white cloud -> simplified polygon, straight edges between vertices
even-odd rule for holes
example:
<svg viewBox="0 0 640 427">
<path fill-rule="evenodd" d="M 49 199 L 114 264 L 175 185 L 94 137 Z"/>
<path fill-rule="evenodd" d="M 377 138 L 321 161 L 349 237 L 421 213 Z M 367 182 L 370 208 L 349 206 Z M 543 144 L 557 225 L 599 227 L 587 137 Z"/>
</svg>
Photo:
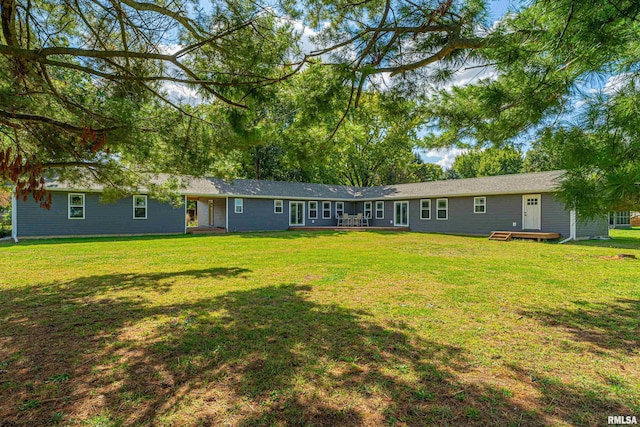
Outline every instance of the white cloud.
<svg viewBox="0 0 640 427">
<path fill-rule="evenodd" d="M 376 74 L 369 76 L 370 82 L 379 89 L 383 90 L 391 85 L 391 80 L 392 80 L 390 72 Z"/>
<path fill-rule="evenodd" d="M 419 153 L 423 158 L 426 162 L 438 164 L 445 169 L 447 169 L 451 167 L 455 159 L 455 157 L 466 152 L 466 149 L 452 148 L 446 149 L 442 148 L 440 149 L 431 149 L 426 152 L 421 152 Z"/>
<path fill-rule="evenodd" d="M 449 81 L 442 85 L 442 88 L 448 91 L 455 87 L 463 87 L 477 83 L 482 80 L 495 80 L 500 75 L 495 67 L 489 65 L 485 66 L 481 66 L 477 64 L 467 64 L 469 65 L 457 71 Z"/>
<path fill-rule="evenodd" d="M 587 104 L 587 101 L 585 100 L 579 100 L 574 103 L 574 108 L 578 109 L 582 107 Z"/>
<path fill-rule="evenodd" d="M 159 44 L 157 47 L 159 52 L 162 54 L 166 55 L 170 55 L 174 54 L 184 48 L 184 46 L 180 44 Z"/>
<path fill-rule="evenodd" d="M 629 73 L 623 73 L 609 77 L 602 90 L 603 93 L 607 95 L 613 95 L 621 90 L 621 89 L 632 81 L 638 79 L 633 74 Z"/>
<path fill-rule="evenodd" d="M 163 88 L 169 99 L 173 102 L 180 104 L 184 104 L 197 105 L 202 102 L 202 98 L 195 89 L 193 89 L 184 84 L 169 81 L 163 83 Z"/>
</svg>

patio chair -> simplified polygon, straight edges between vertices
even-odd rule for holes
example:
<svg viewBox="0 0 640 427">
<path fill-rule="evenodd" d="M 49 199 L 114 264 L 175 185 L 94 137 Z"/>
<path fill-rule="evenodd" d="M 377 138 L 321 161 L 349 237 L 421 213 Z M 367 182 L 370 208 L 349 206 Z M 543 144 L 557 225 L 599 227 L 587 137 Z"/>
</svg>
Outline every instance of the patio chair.
<svg viewBox="0 0 640 427">
<path fill-rule="evenodd" d="M 362 213 L 358 213 L 356 218 L 355 219 L 355 225 L 359 227 L 361 227 L 363 223 L 363 215 Z"/>
<path fill-rule="evenodd" d="M 348 215 L 350 214 L 344 213 L 343 213 L 343 225 L 349 227 L 347 226 L 351 226 L 352 219 L 353 218 Z"/>
<path fill-rule="evenodd" d="M 364 226 L 366 225 L 368 228 L 369 224 L 369 215 L 364 215 L 361 225 Z"/>
</svg>

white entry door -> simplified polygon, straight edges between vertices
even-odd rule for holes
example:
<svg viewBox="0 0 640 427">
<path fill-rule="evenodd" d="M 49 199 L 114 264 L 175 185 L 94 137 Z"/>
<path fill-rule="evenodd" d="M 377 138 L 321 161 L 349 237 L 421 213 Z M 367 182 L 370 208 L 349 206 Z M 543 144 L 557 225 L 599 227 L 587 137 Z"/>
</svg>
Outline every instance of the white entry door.
<svg viewBox="0 0 640 427">
<path fill-rule="evenodd" d="M 409 202 L 405 201 L 399 202 L 394 202 L 394 226 L 408 226 Z"/>
<path fill-rule="evenodd" d="M 304 226 L 305 224 L 304 220 L 305 202 L 289 202 L 289 213 L 290 217 L 289 226 Z"/>
<path fill-rule="evenodd" d="M 523 229 L 530 230 L 541 230 L 541 197 L 538 193 L 538 195 L 523 195 Z"/>
</svg>

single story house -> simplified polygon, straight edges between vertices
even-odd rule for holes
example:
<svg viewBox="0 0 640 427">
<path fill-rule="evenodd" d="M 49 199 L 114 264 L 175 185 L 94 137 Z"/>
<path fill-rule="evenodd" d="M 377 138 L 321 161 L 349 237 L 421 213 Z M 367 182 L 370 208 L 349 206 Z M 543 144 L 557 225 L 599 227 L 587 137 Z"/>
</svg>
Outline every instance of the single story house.
<svg viewBox="0 0 640 427">
<path fill-rule="evenodd" d="M 101 187 L 74 188 L 62 182 L 48 182 L 47 189 L 52 195 L 52 208 L 46 211 L 33 201 L 14 201 L 12 211 L 14 239 L 43 237 L 187 233 L 192 225 L 230 232 L 286 230 L 294 227 L 313 228 L 335 226 L 344 213 L 353 214 L 362 213 L 372 227 L 400 227 L 409 231 L 478 235 L 488 235 L 493 231 L 534 231 L 559 233 L 564 240 L 608 236 L 608 220 L 606 216 L 594 221 L 582 220 L 553 197 L 563 171 L 546 172 L 371 187 L 366 188 L 347 186 L 237 179 L 232 182 L 211 178 L 185 178 L 185 186 L 180 192 L 183 202 L 180 207 L 152 199 L 146 194 L 136 194 L 109 204 L 100 203 Z M 188 204 L 199 213 L 195 224 L 189 224 Z"/>
</svg>

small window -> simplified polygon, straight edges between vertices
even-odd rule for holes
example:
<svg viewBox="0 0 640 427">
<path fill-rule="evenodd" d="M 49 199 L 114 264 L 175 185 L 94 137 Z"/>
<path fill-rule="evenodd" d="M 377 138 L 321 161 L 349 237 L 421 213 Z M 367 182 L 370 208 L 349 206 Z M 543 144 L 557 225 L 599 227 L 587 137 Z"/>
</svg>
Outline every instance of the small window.
<svg viewBox="0 0 640 427">
<path fill-rule="evenodd" d="M 235 199 L 234 208 L 234 212 L 237 213 L 243 213 L 243 199 L 241 198 L 237 198 Z"/>
<path fill-rule="evenodd" d="M 70 193 L 68 196 L 68 219 L 85 219 L 85 194 L 77 193 Z"/>
<path fill-rule="evenodd" d="M 365 202 L 364 205 L 364 217 L 367 218 L 372 218 L 372 202 Z"/>
<path fill-rule="evenodd" d="M 474 213 L 478 214 L 482 214 L 486 213 L 486 197 L 474 197 Z"/>
<path fill-rule="evenodd" d="M 420 202 L 420 219 L 423 220 L 430 220 L 431 218 L 431 200 L 429 199 L 422 199 Z"/>
<path fill-rule="evenodd" d="M 448 218 L 448 199 L 437 199 L 437 220 L 447 220 Z"/>
<path fill-rule="evenodd" d="M 336 202 L 335 205 L 335 210 L 336 218 L 342 218 L 342 217 L 344 213 L 344 202 Z"/>
<path fill-rule="evenodd" d="M 283 212 L 283 200 L 274 200 L 274 213 L 277 214 L 282 214 Z"/>
<path fill-rule="evenodd" d="M 309 201 L 308 204 L 308 215 L 309 219 L 317 219 L 318 217 L 318 202 L 316 201 Z"/>
<path fill-rule="evenodd" d="M 147 219 L 147 195 L 133 195 L 133 219 Z"/>
<path fill-rule="evenodd" d="M 376 219 L 384 219 L 384 202 L 382 201 L 376 201 Z"/>
<path fill-rule="evenodd" d="M 619 211 L 615 213 L 616 217 L 616 225 L 620 225 L 629 226 L 630 224 L 630 211 Z"/>
<path fill-rule="evenodd" d="M 329 201 L 325 201 L 323 202 L 322 203 L 322 218 L 325 219 L 331 219 L 331 202 Z"/>
</svg>

